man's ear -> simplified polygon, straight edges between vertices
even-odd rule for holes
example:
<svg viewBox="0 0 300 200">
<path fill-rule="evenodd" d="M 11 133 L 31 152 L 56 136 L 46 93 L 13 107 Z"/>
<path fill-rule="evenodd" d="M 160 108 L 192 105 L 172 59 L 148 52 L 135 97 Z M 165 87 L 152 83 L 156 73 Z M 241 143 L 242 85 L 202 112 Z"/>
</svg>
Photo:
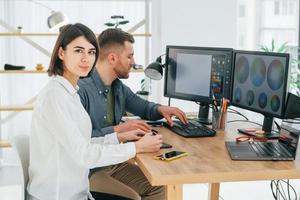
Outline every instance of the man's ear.
<svg viewBox="0 0 300 200">
<path fill-rule="evenodd" d="M 109 53 L 107 57 L 107 59 L 110 64 L 114 64 L 117 60 L 118 59 L 116 54 L 114 53 Z"/>
<path fill-rule="evenodd" d="M 62 47 L 59 47 L 58 53 L 58 57 L 62 60 L 64 59 L 64 51 Z"/>
</svg>

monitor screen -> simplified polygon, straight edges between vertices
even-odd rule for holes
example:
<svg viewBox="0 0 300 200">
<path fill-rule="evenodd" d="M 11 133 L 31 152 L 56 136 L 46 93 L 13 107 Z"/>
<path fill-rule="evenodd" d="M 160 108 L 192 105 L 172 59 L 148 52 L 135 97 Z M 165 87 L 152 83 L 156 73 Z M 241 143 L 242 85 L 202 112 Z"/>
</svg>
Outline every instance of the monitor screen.
<svg viewBox="0 0 300 200">
<path fill-rule="evenodd" d="M 264 114 L 266 116 L 277 117 L 281 117 L 283 116 L 286 94 L 289 59 L 289 54 L 280 53 L 262 52 L 238 51 L 234 51 L 234 65 L 233 69 L 234 73 L 234 77 L 232 91 L 232 104 L 236 106 Z"/>
<path fill-rule="evenodd" d="M 166 53 L 166 69 L 165 82 L 164 95 L 168 97 L 199 102 L 202 103 L 211 103 L 212 99 L 212 95 L 214 92 L 215 97 L 219 99 L 223 97 L 230 98 L 231 86 L 232 51 L 232 49 L 206 47 L 172 46 L 167 46 Z"/>
</svg>

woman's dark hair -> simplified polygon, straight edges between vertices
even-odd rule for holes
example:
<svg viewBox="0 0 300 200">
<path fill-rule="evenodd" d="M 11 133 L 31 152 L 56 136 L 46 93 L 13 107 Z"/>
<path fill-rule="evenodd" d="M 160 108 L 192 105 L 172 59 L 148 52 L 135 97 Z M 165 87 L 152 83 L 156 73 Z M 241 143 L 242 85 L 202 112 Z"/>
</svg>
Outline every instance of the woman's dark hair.
<svg viewBox="0 0 300 200">
<path fill-rule="evenodd" d="M 62 76 L 64 71 L 63 66 L 62 60 L 58 57 L 59 49 L 61 47 L 65 50 L 66 46 L 78 37 L 83 36 L 96 48 L 96 58 L 94 63 L 93 66 L 94 67 L 97 61 L 99 54 L 99 49 L 98 45 L 97 40 L 93 31 L 86 26 L 80 23 L 75 23 L 77 24 L 70 24 L 66 25 L 60 29 L 60 33 L 58 37 L 52 53 L 51 59 L 48 71 L 48 75 L 50 76 L 55 75 L 60 75 Z"/>
</svg>

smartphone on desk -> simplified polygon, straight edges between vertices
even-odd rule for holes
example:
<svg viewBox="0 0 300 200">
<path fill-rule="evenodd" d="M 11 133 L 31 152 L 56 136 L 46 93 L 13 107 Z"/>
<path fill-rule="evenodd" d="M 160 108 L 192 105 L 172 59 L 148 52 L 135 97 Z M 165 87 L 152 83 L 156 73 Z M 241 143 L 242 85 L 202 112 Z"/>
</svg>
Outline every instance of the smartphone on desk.
<svg viewBox="0 0 300 200">
<path fill-rule="evenodd" d="M 170 161 L 183 157 L 189 155 L 185 152 L 179 151 L 172 151 L 162 154 L 154 156 L 154 159 L 166 161 Z"/>
</svg>

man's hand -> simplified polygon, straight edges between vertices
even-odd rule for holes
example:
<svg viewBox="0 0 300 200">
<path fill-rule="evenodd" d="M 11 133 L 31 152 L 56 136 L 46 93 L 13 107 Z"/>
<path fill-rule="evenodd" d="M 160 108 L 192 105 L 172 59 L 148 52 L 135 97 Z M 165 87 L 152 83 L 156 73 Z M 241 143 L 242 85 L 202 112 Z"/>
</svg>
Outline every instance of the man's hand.
<svg viewBox="0 0 300 200">
<path fill-rule="evenodd" d="M 132 141 L 136 141 L 138 140 L 146 134 L 148 133 L 144 131 L 137 129 L 139 130 L 133 130 L 125 132 L 117 133 L 117 136 L 120 143 L 123 142 Z"/>
<path fill-rule="evenodd" d="M 162 146 L 162 136 L 158 134 L 159 135 L 154 135 L 151 133 L 147 133 L 146 135 L 142 137 L 139 141 L 135 142 L 136 150 L 137 153 L 155 152 L 159 151 L 161 146 Z"/>
<path fill-rule="evenodd" d="M 173 126 L 173 123 L 172 116 L 175 116 L 179 118 L 179 119 L 182 123 L 187 124 L 188 122 L 187 118 L 184 112 L 178 108 L 174 107 L 164 106 L 160 106 L 159 105 L 158 110 L 167 121 L 170 126 Z"/>
<path fill-rule="evenodd" d="M 116 126 L 114 126 L 114 131 L 119 133 L 128 131 L 135 130 L 139 129 L 145 132 L 150 132 L 150 126 L 143 120 L 136 120 L 132 119 L 134 120 L 127 120 L 127 121 Z"/>
</svg>

